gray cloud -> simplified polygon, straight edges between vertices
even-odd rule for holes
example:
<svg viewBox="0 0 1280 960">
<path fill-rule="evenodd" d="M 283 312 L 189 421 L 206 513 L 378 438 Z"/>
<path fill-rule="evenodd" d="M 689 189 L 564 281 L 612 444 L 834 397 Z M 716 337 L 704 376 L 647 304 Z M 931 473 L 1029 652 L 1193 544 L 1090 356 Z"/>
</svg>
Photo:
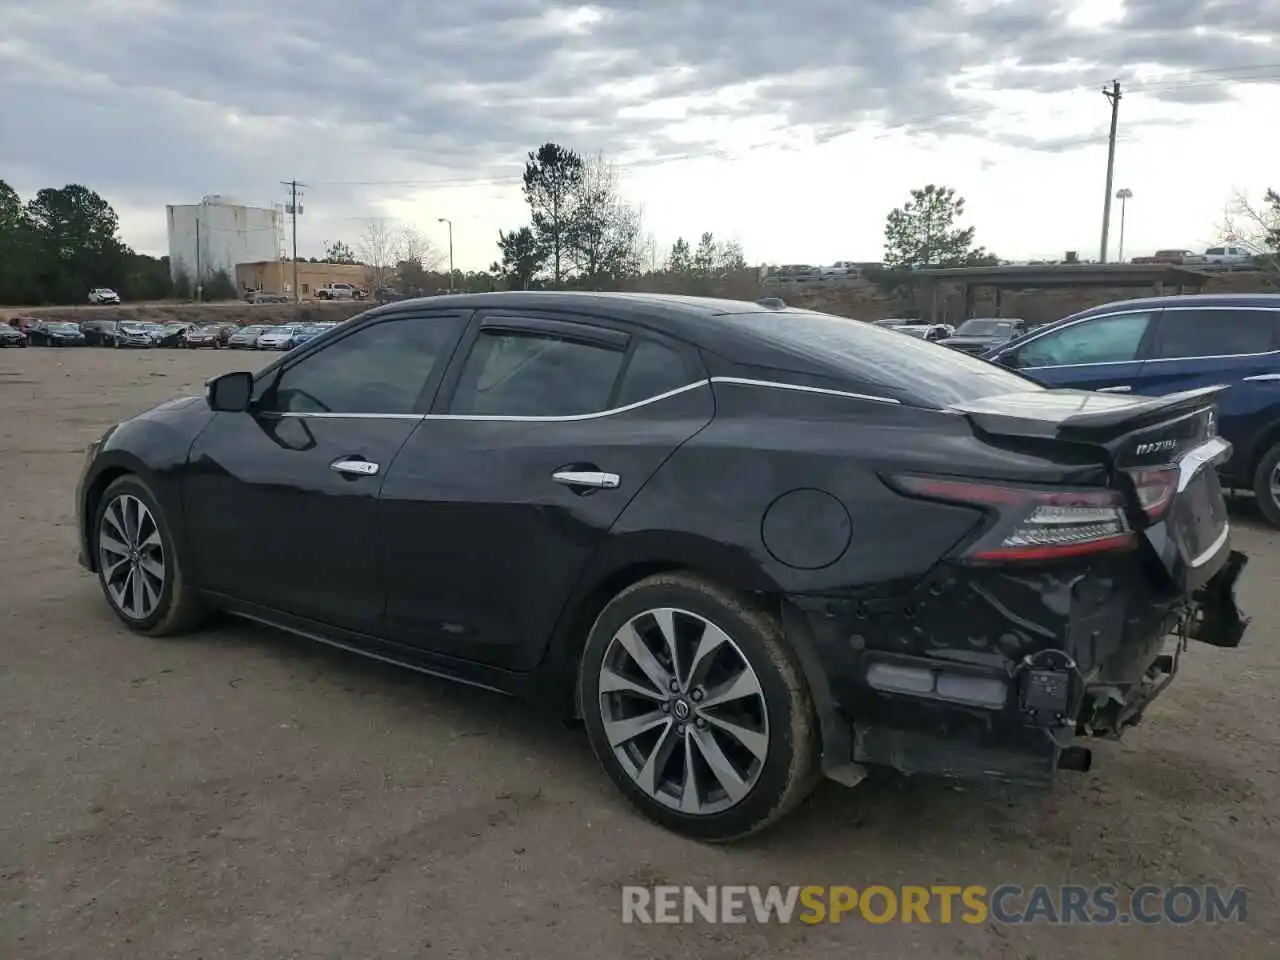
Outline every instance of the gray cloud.
<svg viewBox="0 0 1280 960">
<path fill-rule="evenodd" d="M 965 95 L 965 87 L 1046 94 L 1099 86 L 1113 77 L 1136 81 L 1138 67 L 1166 67 L 1173 77 L 1133 83 L 1134 94 L 1178 104 L 1215 103 L 1242 81 L 1280 83 L 1280 57 L 1251 38 L 1280 35 L 1280 0 L 1127 0 L 1121 21 L 1105 27 L 1072 26 L 1066 3 L 1015 0 L 977 11 L 951 0 L 793 0 L 605 0 L 582 6 L 562 0 L 483 0 L 426 6 L 401 0 L 289 0 L 200 4 L 190 0 L 43 1 L 25 6 L 0 0 L 5 28 L 0 47 L 0 174 L 21 189 L 78 180 L 131 207 L 178 202 L 218 189 L 260 202 L 281 196 L 278 180 L 292 175 L 314 183 L 332 208 L 365 212 L 387 191 L 367 182 L 510 178 L 527 150 L 550 138 L 622 158 L 714 152 L 715 143 L 674 141 L 664 133 L 667 120 L 625 117 L 625 111 L 662 99 L 740 90 L 730 102 L 695 105 L 692 117 L 770 116 L 784 141 L 825 140 L 873 121 L 914 132 L 975 134 L 1024 149 L 1064 150 L 1092 135 L 1087 129 L 1038 140 L 1000 124 L 1001 116 Z"/>
</svg>

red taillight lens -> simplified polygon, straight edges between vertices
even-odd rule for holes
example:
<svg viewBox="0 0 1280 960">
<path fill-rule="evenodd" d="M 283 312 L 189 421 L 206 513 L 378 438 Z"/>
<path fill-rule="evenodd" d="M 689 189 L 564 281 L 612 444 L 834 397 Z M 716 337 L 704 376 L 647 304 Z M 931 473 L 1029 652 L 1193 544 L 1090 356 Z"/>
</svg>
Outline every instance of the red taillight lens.
<svg viewBox="0 0 1280 960">
<path fill-rule="evenodd" d="M 1111 490 L 1051 490 L 937 478 L 908 476 L 895 478 L 895 484 L 905 492 L 926 498 L 989 508 L 999 515 L 996 524 L 965 553 L 971 560 L 1004 562 L 1043 560 L 1132 549 L 1137 541 L 1126 516 L 1123 496 Z"/>
<path fill-rule="evenodd" d="M 1178 468 L 1160 468 L 1131 470 L 1127 472 L 1133 482 L 1141 508 L 1150 522 L 1161 520 L 1169 509 L 1176 493 L 1179 476 Z"/>
</svg>

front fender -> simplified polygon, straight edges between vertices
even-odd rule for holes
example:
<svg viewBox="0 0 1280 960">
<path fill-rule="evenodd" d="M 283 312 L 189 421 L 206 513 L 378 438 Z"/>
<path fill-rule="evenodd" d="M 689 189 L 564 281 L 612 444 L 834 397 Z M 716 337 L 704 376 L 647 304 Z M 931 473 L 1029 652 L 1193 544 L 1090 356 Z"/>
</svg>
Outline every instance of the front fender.
<svg viewBox="0 0 1280 960">
<path fill-rule="evenodd" d="M 87 569 L 97 571 L 92 544 L 92 524 L 101 495 L 112 481 L 125 474 L 135 474 L 145 481 L 154 493 L 179 550 L 185 546 L 186 534 L 181 478 L 192 444 L 214 416 L 201 397 L 192 397 L 170 402 L 117 425 L 89 450 L 88 459 L 76 492 L 77 529 L 81 562 Z"/>
</svg>

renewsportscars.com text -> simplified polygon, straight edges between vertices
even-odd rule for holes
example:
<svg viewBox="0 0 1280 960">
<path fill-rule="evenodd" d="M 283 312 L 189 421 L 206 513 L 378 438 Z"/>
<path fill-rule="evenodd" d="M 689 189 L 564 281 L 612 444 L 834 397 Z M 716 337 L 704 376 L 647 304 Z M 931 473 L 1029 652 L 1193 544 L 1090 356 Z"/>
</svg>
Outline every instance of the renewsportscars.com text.
<svg viewBox="0 0 1280 960">
<path fill-rule="evenodd" d="M 848 922 L 920 924 L 982 923 L 1017 924 L 1083 925 L 1246 922 L 1248 896 L 1244 887 L 1142 885 L 1123 895 L 1116 885 L 1023 886 L 1007 884 L 989 888 L 981 885 L 871 886 L 860 888 L 849 886 L 626 886 L 622 888 L 622 919 L 624 923 L 662 924 L 717 923 L 799 923 L 814 924 Z"/>
</svg>

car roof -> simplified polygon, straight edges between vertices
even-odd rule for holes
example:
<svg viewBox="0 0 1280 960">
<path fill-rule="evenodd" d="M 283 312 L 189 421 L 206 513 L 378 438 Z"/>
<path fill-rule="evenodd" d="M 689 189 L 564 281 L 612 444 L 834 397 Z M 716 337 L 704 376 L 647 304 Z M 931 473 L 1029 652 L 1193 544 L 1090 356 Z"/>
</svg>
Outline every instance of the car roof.
<svg viewBox="0 0 1280 960">
<path fill-rule="evenodd" d="M 1114 312 L 1118 309 L 1152 309 L 1170 307 L 1256 307 L 1280 309 L 1280 294 L 1258 293 L 1235 294 L 1221 293 L 1217 294 L 1199 294 L 1165 295 L 1115 301 L 1089 308 L 1063 319 L 1078 319 L 1097 314 Z"/>
<path fill-rule="evenodd" d="M 670 294 L 570 291 L 499 291 L 487 293 L 442 295 L 400 301 L 375 308 L 370 314 L 384 315 L 422 309 L 500 309 L 545 310 L 568 314 L 578 313 L 623 319 L 662 332 L 667 332 L 697 345 L 713 349 L 722 338 L 735 332 L 734 317 L 749 314 L 803 315 L 818 312 L 801 308 L 768 306 L 752 301 Z"/>
</svg>

